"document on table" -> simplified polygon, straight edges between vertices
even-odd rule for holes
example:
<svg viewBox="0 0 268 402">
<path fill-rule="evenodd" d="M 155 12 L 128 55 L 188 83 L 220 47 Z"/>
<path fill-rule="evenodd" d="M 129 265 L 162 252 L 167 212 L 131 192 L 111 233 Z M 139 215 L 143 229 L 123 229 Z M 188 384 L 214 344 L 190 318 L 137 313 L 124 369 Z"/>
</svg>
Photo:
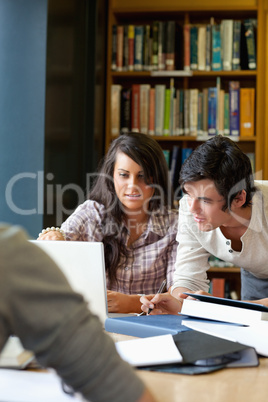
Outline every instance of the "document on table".
<svg viewBox="0 0 268 402">
<path fill-rule="evenodd" d="M 171 334 L 152 337 L 117 342 L 116 345 L 117 350 L 121 357 L 129 363 L 134 366 L 138 366 L 157 365 L 161 364 L 178 363 L 183 361 L 182 356 L 179 351 Z"/>
<path fill-rule="evenodd" d="M 80 395 L 70 396 L 63 391 L 61 384 L 61 379 L 53 372 L 37 372 L 16 370 L 4 369 L 0 369 L 0 395 L 1 401 L 10 402 L 86 402 Z"/>
<path fill-rule="evenodd" d="M 204 320 L 194 319 L 188 319 L 183 321 L 183 325 L 187 326 L 192 329 L 198 331 L 215 336 L 225 339 L 243 344 L 252 347 L 254 347 L 257 353 L 266 357 L 268 357 L 268 321 L 261 321 L 250 326 L 241 326 L 224 323 L 220 322 Z"/>
</svg>

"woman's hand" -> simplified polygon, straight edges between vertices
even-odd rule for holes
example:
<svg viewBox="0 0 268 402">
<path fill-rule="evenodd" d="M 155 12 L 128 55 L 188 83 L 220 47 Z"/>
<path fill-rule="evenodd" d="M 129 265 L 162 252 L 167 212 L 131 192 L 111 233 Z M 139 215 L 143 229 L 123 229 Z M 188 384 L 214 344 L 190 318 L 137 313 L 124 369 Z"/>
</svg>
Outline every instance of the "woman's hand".
<svg viewBox="0 0 268 402">
<path fill-rule="evenodd" d="M 140 299 L 141 303 L 142 303 L 141 310 L 146 313 L 147 313 L 149 308 L 153 310 L 149 313 L 152 315 L 161 314 L 172 314 L 174 315 L 179 313 L 181 309 L 182 303 L 182 301 L 181 301 L 176 298 L 172 296 L 167 291 L 167 293 L 151 295 L 142 296 Z"/>
<path fill-rule="evenodd" d="M 36 239 L 39 240 L 57 240 L 61 241 L 65 240 L 65 237 L 58 231 L 49 231 L 49 232 L 39 235 L 40 236 Z"/>
<path fill-rule="evenodd" d="M 141 313 L 141 307 L 140 296 L 138 295 L 129 295 L 113 291 L 108 290 L 107 295 L 108 311 L 112 313 Z"/>
</svg>

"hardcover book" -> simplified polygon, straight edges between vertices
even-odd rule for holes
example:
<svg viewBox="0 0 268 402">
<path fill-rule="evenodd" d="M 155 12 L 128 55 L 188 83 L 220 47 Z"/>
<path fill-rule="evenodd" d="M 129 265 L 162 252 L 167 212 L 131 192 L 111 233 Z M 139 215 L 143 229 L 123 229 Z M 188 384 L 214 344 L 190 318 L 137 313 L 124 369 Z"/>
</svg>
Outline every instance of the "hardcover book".
<svg viewBox="0 0 268 402">
<path fill-rule="evenodd" d="M 158 135 L 163 135 L 164 123 L 164 118 L 165 98 L 165 94 L 166 86 L 161 84 L 157 84 L 156 86 L 155 84 L 155 134 Z"/>
<path fill-rule="evenodd" d="M 218 71 L 222 70 L 221 53 L 222 49 L 221 36 L 221 31 L 220 26 L 219 24 L 216 24 L 212 25 L 212 70 L 214 71 Z"/>
<path fill-rule="evenodd" d="M 223 42 L 222 40 L 223 66 L 223 70 L 228 71 L 232 70 L 233 49 L 233 20 L 227 19 L 226 20 L 222 20 L 222 34 Z"/>
<path fill-rule="evenodd" d="M 134 69 L 134 35 L 135 37 L 134 30 L 134 25 L 129 25 L 128 28 L 128 69 L 129 71 L 133 71 Z"/>
<path fill-rule="evenodd" d="M 198 30 L 197 26 L 191 26 L 190 29 L 190 66 L 191 70 L 197 70 L 198 66 Z"/>
<path fill-rule="evenodd" d="M 121 109 L 120 118 L 121 116 L 120 130 L 121 134 L 128 133 L 131 129 L 131 89 L 127 88 L 123 88 L 121 91 Z"/>
<path fill-rule="evenodd" d="M 117 66 L 117 71 L 123 71 L 123 54 L 124 36 L 124 28 L 122 25 L 118 25 L 117 28 L 117 56 L 116 60 Z"/>
<path fill-rule="evenodd" d="M 254 136 L 255 120 L 255 88 L 241 88 L 240 91 L 240 137 Z"/>
<path fill-rule="evenodd" d="M 255 32 L 256 20 L 252 19 L 247 19 L 245 20 L 244 21 L 245 33 L 247 49 L 248 61 L 248 69 L 253 70 L 255 70 L 257 66 L 256 61 L 256 49 L 255 36 Z"/>
<path fill-rule="evenodd" d="M 138 84 L 133 84 L 132 87 L 132 99 L 131 104 L 132 108 L 131 113 L 131 130 L 134 132 L 140 132 L 140 85 Z"/>
<path fill-rule="evenodd" d="M 186 294 L 193 297 L 197 300 L 187 298 L 183 302 L 181 313 L 188 316 L 232 323 L 246 325 L 250 325 L 258 322 L 262 320 L 268 321 L 268 308 L 260 304 L 229 299 L 210 296 L 197 294 L 185 293 Z"/>
<path fill-rule="evenodd" d="M 175 66 L 176 46 L 176 35 L 178 34 L 176 31 L 176 26 L 175 21 L 167 21 L 166 30 L 166 52 L 165 65 L 165 69 L 169 71 L 175 70 Z"/>
<path fill-rule="evenodd" d="M 158 20 L 153 22 L 152 31 L 152 70 L 157 70 L 158 68 L 158 38 L 159 24 Z"/>
<path fill-rule="evenodd" d="M 190 71 L 190 26 L 189 24 L 185 24 L 183 28 L 184 46 L 184 70 L 186 71 Z"/>
<path fill-rule="evenodd" d="M 237 140 L 240 134 L 240 85 L 239 81 L 230 81 L 229 84 L 229 118 L 230 130 L 230 134 L 233 140 Z"/>
<path fill-rule="evenodd" d="M 111 54 L 112 58 L 111 63 L 111 69 L 112 71 L 116 71 L 117 67 L 117 25 L 114 24 L 112 27 L 112 50 Z"/>
<path fill-rule="evenodd" d="M 215 87 L 211 87 L 209 88 L 208 89 L 208 136 L 212 136 L 216 135 L 216 131 L 217 125 L 216 127 L 217 121 L 217 88 Z"/>
<path fill-rule="evenodd" d="M 158 70 L 161 71 L 165 70 L 166 49 L 166 23 L 163 21 L 159 21 L 158 28 Z"/>
<path fill-rule="evenodd" d="M 205 71 L 206 63 L 206 25 L 202 25 L 198 26 L 198 44 L 197 48 L 198 48 L 197 52 L 198 58 L 198 70 L 203 71 Z"/>
<path fill-rule="evenodd" d="M 144 33 L 144 27 L 142 26 L 135 26 L 134 29 L 134 70 L 137 71 L 142 71 L 143 69 L 143 53 Z"/>
<path fill-rule="evenodd" d="M 121 105 L 120 107 L 121 99 L 121 94 L 122 86 L 117 84 L 113 84 L 111 87 L 111 133 L 114 138 L 120 134 L 120 119 Z"/>
<path fill-rule="evenodd" d="M 146 134 L 148 133 L 149 121 L 149 97 L 150 85 L 148 84 L 141 84 L 140 87 L 140 128 L 141 132 Z"/>
<path fill-rule="evenodd" d="M 241 69 L 240 60 L 240 52 L 241 32 L 241 21 L 239 20 L 234 20 L 233 25 L 233 39 L 232 58 L 232 70 L 239 70 Z"/>
<path fill-rule="evenodd" d="M 181 321 L 187 317 L 180 315 L 144 315 L 142 316 L 135 316 L 112 318 L 107 318 L 105 322 L 105 331 L 111 332 L 143 338 L 151 336 L 155 336 L 169 334 L 176 334 L 182 331 L 190 331 L 187 327 L 181 325 Z"/>
</svg>

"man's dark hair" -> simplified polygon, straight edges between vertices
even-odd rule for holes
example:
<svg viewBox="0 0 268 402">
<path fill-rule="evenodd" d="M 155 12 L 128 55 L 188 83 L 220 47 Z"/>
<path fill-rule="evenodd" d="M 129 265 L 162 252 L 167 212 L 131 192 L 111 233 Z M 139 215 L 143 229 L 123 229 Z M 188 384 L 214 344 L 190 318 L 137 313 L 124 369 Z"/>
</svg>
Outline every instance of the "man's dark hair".
<svg viewBox="0 0 268 402">
<path fill-rule="evenodd" d="M 179 182 L 183 190 L 186 183 L 191 182 L 196 182 L 201 180 L 208 179 L 213 181 L 218 192 L 225 200 L 224 210 L 230 207 L 234 198 L 244 190 L 246 191 L 246 200 L 243 207 L 247 207 L 251 202 L 253 195 L 256 190 L 254 183 L 251 164 L 250 160 L 247 155 L 243 153 L 236 143 L 227 137 L 217 135 L 197 147 L 184 163 L 181 169 Z"/>
</svg>

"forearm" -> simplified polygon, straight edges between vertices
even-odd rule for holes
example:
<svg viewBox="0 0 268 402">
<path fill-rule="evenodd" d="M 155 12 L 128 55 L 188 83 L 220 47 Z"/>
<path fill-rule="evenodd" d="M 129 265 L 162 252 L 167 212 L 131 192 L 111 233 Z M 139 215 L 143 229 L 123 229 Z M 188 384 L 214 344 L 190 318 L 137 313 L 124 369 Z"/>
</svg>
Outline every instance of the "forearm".
<svg viewBox="0 0 268 402">
<path fill-rule="evenodd" d="M 108 311 L 112 313 L 141 313 L 141 307 L 140 296 L 138 295 L 130 295 L 112 291 L 107 291 L 107 293 Z"/>
<path fill-rule="evenodd" d="M 192 292 L 190 289 L 182 287 L 178 287 L 176 288 L 172 288 L 174 289 L 170 291 L 172 292 L 170 292 L 172 296 L 180 300 L 181 300 L 180 296 L 178 296 L 182 293 L 187 292 L 193 293 Z"/>
</svg>

